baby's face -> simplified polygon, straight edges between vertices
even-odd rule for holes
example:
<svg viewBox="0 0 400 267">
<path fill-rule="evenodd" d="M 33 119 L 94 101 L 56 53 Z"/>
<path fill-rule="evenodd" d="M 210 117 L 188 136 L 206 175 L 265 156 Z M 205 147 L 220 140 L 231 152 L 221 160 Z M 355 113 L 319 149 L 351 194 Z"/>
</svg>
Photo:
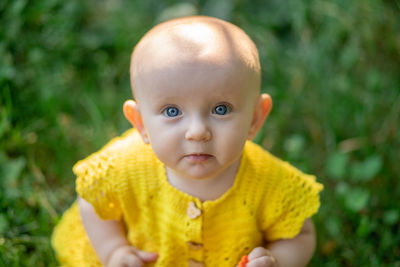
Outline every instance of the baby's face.
<svg viewBox="0 0 400 267">
<path fill-rule="evenodd" d="M 239 160 L 246 140 L 249 136 L 250 127 L 257 98 L 257 92 L 249 88 L 249 81 L 243 74 L 240 68 L 232 67 L 227 70 L 225 65 L 221 66 L 206 62 L 198 63 L 181 64 L 162 70 L 155 71 L 153 77 L 140 82 L 141 86 L 147 89 L 135 92 L 136 97 L 144 125 L 152 147 L 156 155 L 169 169 L 178 174 L 186 177 L 198 179 L 212 177 L 225 170 Z"/>
<path fill-rule="evenodd" d="M 259 129 L 269 110 L 269 105 L 259 105 L 260 72 L 257 52 L 253 43 L 239 28 L 216 19 L 195 17 L 184 20 L 183 24 L 177 24 L 173 21 L 157 27 L 142 39 L 133 53 L 131 69 L 132 82 L 137 103 L 131 102 L 132 108 L 125 104 L 127 117 L 150 143 L 157 157 L 165 164 L 169 171 L 181 176 L 196 179 L 215 177 L 239 161 L 246 140 L 254 135 L 254 129 Z M 131 108 L 133 114 L 140 114 L 135 117 L 128 114 Z"/>
</svg>

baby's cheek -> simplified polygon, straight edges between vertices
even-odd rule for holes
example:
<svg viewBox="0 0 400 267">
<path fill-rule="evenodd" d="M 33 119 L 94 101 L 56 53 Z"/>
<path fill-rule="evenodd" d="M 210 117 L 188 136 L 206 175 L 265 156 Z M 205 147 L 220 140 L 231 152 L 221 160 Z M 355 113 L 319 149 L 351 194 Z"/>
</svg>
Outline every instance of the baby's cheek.
<svg viewBox="0 0 400 267">
<path fill-rule="evenodd" d="M 225 159 L 226 157 L 226 161 L 230 161 L 240 156 L 243 150 L 246 139 L 246 138 L 241 137 L 241 138 L 228 139 L 228 138 L 221 140 L 222 145 L 221 147 L 221 151 L 223 151 L 224 157 Z"/>
<path fill-rule="evenodd" d="M 174 139 L 164 135 L 160 138 L 158 138 L 155 140 L 151 140 L 151 145 L 154 152 L 154 153 L 158 159 L 166 165 L 170 167 L 177 164 L 178 161 L 182 154 L 183 153 L 179 142 L 177 142 L 176 138 Z"/>
<path fill-rule="evenodd" d="M 157 158 L 164 163 L 168 165 L 168 164 L 171 161 L 174 150 L 170 149 L 165 145 L 159 144 L 156 142 L 155 142 L 151 144 L 154 152 Z"/>
</svg>

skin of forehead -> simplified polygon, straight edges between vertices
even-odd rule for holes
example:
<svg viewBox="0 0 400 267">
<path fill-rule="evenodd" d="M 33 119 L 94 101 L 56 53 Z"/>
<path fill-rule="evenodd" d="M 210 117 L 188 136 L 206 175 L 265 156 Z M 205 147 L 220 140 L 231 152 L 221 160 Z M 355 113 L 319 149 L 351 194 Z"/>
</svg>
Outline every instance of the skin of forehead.
<svg viewBox="0 0 400 267">
<path fill-rule="evenodd" d="M 141 81 L 155 79 L 159 73 L 165 73 L 166 70 L 188 68 L 193 69 L 194 72 L 206 69 L 220 69 L 224 73 L 234 79 L 238 72 L 242 74 L 239 76 L 246 76 L 250 81 L 249 85 L 251 91 L 259 93 L 260 87 L 260 66 L 257 48 L 250 38 L 238 27 L 228 22 L 215 18 L 203 16 L 196 16 L 192 17 L 187 17 L 171 20 L 160 24 L 151 29 L 139 42 L 132 53 L 130 74 L 133 92 L 144 89 Z"/>
</svg>

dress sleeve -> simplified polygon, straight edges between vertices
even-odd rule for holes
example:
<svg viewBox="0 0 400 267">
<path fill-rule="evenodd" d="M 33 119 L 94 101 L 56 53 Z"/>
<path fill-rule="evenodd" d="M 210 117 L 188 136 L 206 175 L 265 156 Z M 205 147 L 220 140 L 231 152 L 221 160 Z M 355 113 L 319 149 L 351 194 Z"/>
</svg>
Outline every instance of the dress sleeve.
<svg viewBox="0 0 400 267">
<path fill-rule="evenodd" d="M 113 173 L 115 161 L 112 155 L 109 154 L 101 150 L 93 154 L 87 158 L 76 163 L 73 169 L 74 172 L 77 177 L 76 182 L 76 189 L 78 194 L 92 205 L 99 217 L 105 220 L 116 220 L 120 219 L 122 213 L 118 193 L 117 183 Z"/>
<path fill-rule="evenodd" d="M 305 220 L 315 214 L 319 210 L 320 202 L 319 193 L 323 188 L 322 184 L 316 182 L 315 176 L 304 174 L 295 168 L 284 162 L 284 167 L 277 177 L 273 190 L 265 198 L 264 204 L 262 225 L 264 232 L 264 238 L 268 241 L 272 241 L 280 239 L 284 239 L 293 238 L 298 235 L 303 225 Z"/>
</svg>

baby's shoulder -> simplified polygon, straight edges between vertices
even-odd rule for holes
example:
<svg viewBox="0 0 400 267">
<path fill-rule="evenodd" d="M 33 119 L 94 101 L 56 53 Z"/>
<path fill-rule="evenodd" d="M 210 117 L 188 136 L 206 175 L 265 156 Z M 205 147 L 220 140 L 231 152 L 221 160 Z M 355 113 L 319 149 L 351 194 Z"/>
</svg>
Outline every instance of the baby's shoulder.
<svg viewBox="0 0 400 267">
<path fill-rule="evenodd" d="M 280 204 L 279 204 L 291 199 L 300 199 L 304 200 L 308 199 L 312 199 L 318 195 L 321 190 L 323 190 L 323 185 L 319 183 L 314 175 L 308 174 L 305 173 L 288 162 L 277 157 L 261 147 L 253 143 L 248 143 L 246 146 L 246 153 L 249 167 L 245 168 L 250 171 L 251 182 L 255 184 L 254 187 L 261 192 L 264 205 L 266 205 L 271 208 L 277 205 L 281 208 Z"/>
<path fill-rule="evenodd" d="M 245 147 L 244 153 L 248 161 L 248 164 L 251 165 L 254 170 L 258 173 L 260 172 L 264 174 L 274 172 L 284 172 L 294 170 L 291 165 L 274 155 L 262 147 L 248 140 Z"/>
<path fill-rule="evenodd" d="M 247 142 L 245 149 L 245 153 L 254 172 L 259 175 L 264 177 L 268 177 L 268 183 L 276 183 L 280 184 L 298 182 L 304 179 L 310 179 L 315 181 L 315 176 L 303 173 L 303 172 L 288 162 L 283 160 L 256 144 L 251 142 Z"/>
<path fill-rule="evenodd" d="M 76 176 L 103 176 L 103 177 L 113 169 L 118 169 L 125 168 L 131 165 L 130 163 L 137 161 L 147 154 L 153 154 L 151 149 L 148 145 L 144 144 L 138 132 L 134 129 L 130 129 L 121 135 L 112 139 L 98 151 L 79 161 L 74 165 L 73 170 Z"/>
</svg>

